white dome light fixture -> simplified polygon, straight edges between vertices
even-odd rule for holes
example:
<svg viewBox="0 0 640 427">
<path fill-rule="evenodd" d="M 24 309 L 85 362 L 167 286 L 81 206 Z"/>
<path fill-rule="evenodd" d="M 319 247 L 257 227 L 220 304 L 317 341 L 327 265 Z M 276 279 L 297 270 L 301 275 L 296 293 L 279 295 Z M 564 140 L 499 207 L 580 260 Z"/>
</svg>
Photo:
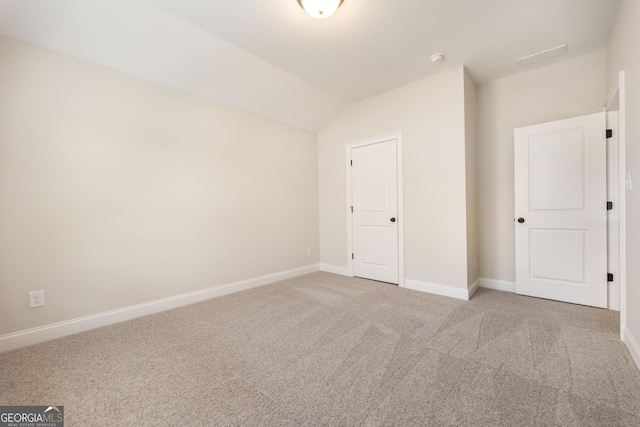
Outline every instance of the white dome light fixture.
<svg viewBox="0 0 640 427">
<path fill-rule="evenodd" d="M 303 9 L 312 17 L 318 19 L 324 19 L 328 18 L 334 14 L 343 2 L 343 0 L 298 0 L 298 2 Z"/>
<path fill-rule="evenodd" d="M 442 53 L 434 53 L 430 58 L 431 62 L 435 64 L 441 63 L 444 59 L 444 54 Z"/>
</svg>

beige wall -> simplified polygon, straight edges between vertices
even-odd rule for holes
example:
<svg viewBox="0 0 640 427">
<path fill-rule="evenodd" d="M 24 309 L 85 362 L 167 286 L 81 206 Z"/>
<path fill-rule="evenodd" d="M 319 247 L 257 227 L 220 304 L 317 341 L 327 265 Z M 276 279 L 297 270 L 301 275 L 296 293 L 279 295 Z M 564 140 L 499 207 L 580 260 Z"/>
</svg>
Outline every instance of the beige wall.
<svg viewBox="0 0 640 427">
<path fill-rule="evenodd" d="M 12 332 L 308 265 L 318 262 L 318 195 L 316 134 L 28 44 L 0 36 L 0 268 L 0 335 Z M 27 292 L 45 289 L 46 307 L 28 310 Z M 306 247 L 312 247 L 313 256 L 306 257 Z"/>
<path fill-rule="evenodd" d="M 613 28 L 608 48 L 608 80 L 611 85 L 621 69 L 625 71 L 626 86 L 625 90 L 626 98 L 626 147 L 625 151 L 626 159 L 625 165 L 626 171 L 632 173 L 635 181 L 633 190 L 626 193 L 626 320 L 627 332 L 633 337 L 636 347 L 640 342 L 640 274 L 640 225 L 637 220 L 640 216 L 640 123 L 638 119 L 640 115 L 640 57 L 638 51 L 640 44 L 640 2 L 636 0 L 621 0 L 616 21 Z M 636 352 L 640 351 L 637 347 Z"/>
<path fill-rule="evenodd" d="M 465 196 L 464 69 L 448 71 L 352 105 L 319 132 L 319 160 L 321 263 L 347 268 L 347 241 L 345 145 L 351 143 L 398 131 L 403 132 L 405 240 L 405 278 L 467 290 L 466 200 Z"/>
<path fill-rule="evenodd" d="M 480 277 L 515 282 L 514 190 L 513 139 L 514 128 L 587 114 L 601 111 L 607 93 L 606 80 L 606 51 L 602 49 L 596 52 L 496 80 L 478 87 L 479 186 L 480 212 Z"/>
<path fill-rule="evenodd" d="M 477 140 L 477 88 L 475 83 L 465 69 L 464 78 L 464 106 L 465 128 L 465 156 L 466 178 L 466 202 L 467 246 L 467 269 L 468 285 L 471 286 L 479 277 L 479 266 L 478 262 L 479 254 L 479 230 L 478 211 L 479 205 L 478 194 L 478 163 Z"/>
</svg>

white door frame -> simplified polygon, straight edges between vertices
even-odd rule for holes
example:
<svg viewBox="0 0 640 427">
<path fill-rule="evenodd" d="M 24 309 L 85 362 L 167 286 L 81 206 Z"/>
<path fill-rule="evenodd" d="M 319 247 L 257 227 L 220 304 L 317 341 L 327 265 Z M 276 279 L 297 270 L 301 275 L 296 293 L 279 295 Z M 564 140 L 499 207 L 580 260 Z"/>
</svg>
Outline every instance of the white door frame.
<svg viewBox="0 0 640 427">
<path fill-rule="evenodd" d="M 616 80 L 613 84 L 605 103 L 603 106 L 603 111 L 609 111 L 615 106 L 616 100 L 619 107 L 618 112 L 618 146 L 619 150 L 618 157 L 618 188 L 619 192 L 618 196 L 619 214 L 619 245 L 618 250 L 619 268 L 620 304 L 620 337 L 624 342 L 626 326 L 626 232 L 626 185 L 625 142 L 625 125 L 626 105 L 625 82 L 625 70 L 619 72 Z"/>
<path fill-rule="evenodd" d="M 347 217 L 347 265 L 349 276 L 353 277 L 353 264 L 352 260 L 353 246 L 353 224 L 351 207 L 352 203 L 351 151 L 356 148 L 392 140 L 396 140 L 397 162 L 397 184 L 398 210 L 397 214 L 398 240 L 398 287 L 405 287 L 404 260 L 404 220 L 403 197 L 403 167 L 402 132 L 395 132 L 393 133 L 384 135 L 356 142 L 350 143 L 346 145 L 346 160 L 345 164 L 346 170 L 346 184 L 347 204 L 345 208 Z"/>
<path fill-rule="evenodd" d="M 607 272 L 613 274 L 613 281 L 608 283 L 608 301 L 607 308 L 616 311 L 620 311 L 620 282 L 619 241 L 620 237 L 619 226 L 620 203 L 619 198 L 620 193 L 619 188 L 619 151 L 618 140 L 619 136 L 618 115 L 618 110 L 614 111 L 606 111 L 606 128 L 612 130 L 612 137 L 607 139 L 607 202 L 613 202 L 613 210 L 607 210 Z"/>
</svg>

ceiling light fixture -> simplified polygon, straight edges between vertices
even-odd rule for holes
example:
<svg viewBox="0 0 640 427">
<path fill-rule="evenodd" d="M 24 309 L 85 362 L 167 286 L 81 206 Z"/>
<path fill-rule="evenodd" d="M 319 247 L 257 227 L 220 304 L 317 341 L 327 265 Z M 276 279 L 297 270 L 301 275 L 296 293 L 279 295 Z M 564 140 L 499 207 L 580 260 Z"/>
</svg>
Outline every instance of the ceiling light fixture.
<svg viewBox="0 0 640 427">
<path fill-rule="evenodd" d="M 435 64 L 441 63 L 444 59 L 444 54 L 442 53 L 434 53 L 430 58 L 431 62 Z"/>
<path fill-rule="evenodd" d="M 318 19 L 324 19 L 328 18 L 333 15 L 340 6 L 344 0 L 298 0 L 298 2 L 303 9 L 312 17 Z"/>
</svg>

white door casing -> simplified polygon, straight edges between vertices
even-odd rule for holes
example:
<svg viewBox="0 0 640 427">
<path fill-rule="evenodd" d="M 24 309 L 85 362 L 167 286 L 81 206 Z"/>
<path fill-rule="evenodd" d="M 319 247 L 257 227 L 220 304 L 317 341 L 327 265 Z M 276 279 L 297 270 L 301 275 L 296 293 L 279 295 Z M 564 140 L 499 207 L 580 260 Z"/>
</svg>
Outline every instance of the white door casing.
<svg viewBox="0 0 640 427">
<path fill-rule="evenodd" d="M 631 190 L 631 182 L 627 182 L 626 157 L 626 85 L 625 70 L 619 71 L 603 106 L 603 110 L 608 112 L 615 111 L 617 118 L 614 123 L 614 136 L 616 140 L 618 177 L 609 176 L 616 180 L 618 188 L 614 206 L 617 222 L 617 244 L 614 248 L 618 271 L 616 276 L 617 288 L 619 292 L 620 326 L 620 339 L 625 342 L 630 349 L 634 348 L 628 342 L 627 318 L 628 314 L 626 300 L 626 267 L 627 263 L 626 250 L 626 192 Z"/>
<path fill-rule="evenodd" d="M 607 200 L 612 202 L 612 209 L 607 211 L 607 244 L 608 264 L 607 271 L 613 275 L 613 281 L 608 283 L 608 308 L 616 311 L 620 311 L 620 262 L 619 258 L 620 254 L 619 248 L 620 244 L 619 226 L 620 214 L 620 187 L 618 178 L 619 172 L 619 144 L 618 111 L 606 112 L 607 128 L 612 130 L 611 138 L 607 138 Z"/>
<path fill-rule="evenodd" d="M 607 307 L 607 246 L 605 113 L 584 116 L 515 129 L 514 163 L 515 169 L 516 293 L 526 295 L 598 307 Z"/>
<path fill-rule="evenodd" d="M 351 172 L 352 240 L 352 272 L 354 276 L 366 278 L 390 283 L 399 284 L 399 228 L 400 222 L 398 204 L 398 183 L 397 140 L 392 139 L 384 141 L 351 148 Z"/>
</svg>

